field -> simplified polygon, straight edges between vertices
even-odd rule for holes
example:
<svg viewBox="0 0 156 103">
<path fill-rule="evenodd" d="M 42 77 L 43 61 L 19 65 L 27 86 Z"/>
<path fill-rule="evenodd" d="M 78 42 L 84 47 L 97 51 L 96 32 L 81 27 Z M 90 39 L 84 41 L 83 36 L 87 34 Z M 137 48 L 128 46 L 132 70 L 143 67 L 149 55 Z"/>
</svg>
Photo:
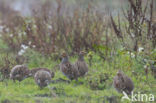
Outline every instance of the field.
<svg viewBox="0 0 156 103">
<path fill-rule="evenodd" d="M 68 0 L 68 2 L 59 0 L 42 0 L 31 5 L 29 12 L 27 15 L 23 12 L 17 11 L 10 7 L 8 2 L 4 0 L 0 0 L 0 103 L 155 103 L 156 99 L 156 34 L 156 5 L 154 5 L 155 1 L 151 0 L 152 1 L 145 0 L 147 3 L 137 0 L 133 2 L 135 0 L 129 0 L 125 1 L 128 6 L 120 9 L 120 12 L 115 11 L 115 13 L 108 10 L 103 13 L 97 5 L 95 1 L 90 2 L 76 1 Z M 11 80 L 9 76 L 12 68 L 16 65 L 20 65 L 22 64 L 27 65 L 30 70 L 39 67 L 44 67 L 49 69 L 55 73 L 55 77 L 51 79 L 53 82 L 43 89 L 40 89 L 32 77 L 27 78 L 20 82 Z M 74 80 L 67 82 L 69 80 L 60 70 L 59 65 L 62 59 L 61 54 L 65 51 L 69 56 L 70 63 L 75 63 L 78 57 L 79 51 L 86 51 L 85 60 L 89 67 L 89 73 L 83 77 L 78 78 L 78 81 Z M 133 95 L 129 95 L 130 100 L 124 99 L 122 102 L 123 93 L 117 92 L 113 85 L 113 80 L 116 75 L 118 70 L 122 70 L 124 74 L 131 78 L 134 84 L 133 94 L 136 96 L 134 100 Z M 84 8 L 78 6 L 84 3 Z M 62 79 L 67 81 L 61 81 Z M 110 4 L 114 1 L 112 0 Z"/>
<path fill-rule="evenodd" d="M 118 103 L 123 95 L 117 92 L 112 85 L 113 81 L 113 77 L 115 76 L 117 71 L 119 68 L 125 72 L 125 74 L 132 78 L 133 81 L 135 86 L 134 92 L 138 94 L 138 92 L 143 93 L 156 95 L 156 87 L 155 82 L 156 82 L 153 76 L 152 76 L 150 72 L 147 79 L 144 71 L 144 67 L 133 58 L 131 59 L 129 55 L 125 54 L 121 55 L 123 56 L 116 57 L 116 64 L 112 63 L 109 63 L 101 60 L 99 56 L 94 55 L 92 62 L 93 62 L 91 67 L 89 67 L 89 71 L 88 75 L 83 78 L 79 78 L 79 80 L 77 81 L 73 81 L 70 83 L 62 82 L 52 83 L 47 87 L 42 90 L 36 85 L 33 78 L 28 78 L 19 83 L 18 84 L 18 80 L 15 84 L 12 80 L 5 80 L 2 82 L 0 82 L 0 94 L 1 98 L 0 99 L 2 103 L 22 103 L 20 102 L 29 103 L 49 103 L 53 102 L 60 103 L 83 103 L 81 102 L 87 103 L 104 102 L 117 101 L 112 103 Z M 43 57 L 37 58 L 32 56 L 31 60 L 30 58 L 29 68 L 39 67 L 43 67 L 52 68 L 56 66 L 60 61 L 53 61 L 49 59 Z M 52 80 L 57 80 L 61 78 L 68 80 L 59 70 L 60 69 L 56 69 L 55 72 L 55 78 Z M 71 60 L 73 62 L 75 61 L 76 57 L 72 57 Z M 88 61 L 87 56 L 86 59 L 87 63 Z M 34 58 L 36 59 L 38 60 L 34 60 Z M 126 103 L 125 101 L 122 103 Z M 129 101 L 126 102 L 129 103 Z"/>
</svg>

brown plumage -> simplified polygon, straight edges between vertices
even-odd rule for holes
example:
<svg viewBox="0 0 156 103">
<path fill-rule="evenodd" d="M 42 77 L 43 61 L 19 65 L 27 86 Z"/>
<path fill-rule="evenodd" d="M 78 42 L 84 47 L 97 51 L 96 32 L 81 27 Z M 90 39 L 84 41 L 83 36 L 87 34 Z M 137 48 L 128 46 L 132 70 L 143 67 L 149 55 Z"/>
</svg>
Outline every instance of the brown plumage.
<svg viewBox="0 0 156 103">
<path fill-rule="evenodd" d="M 11 69 L 10 75 L 10 79 L 13 79 L 15 81 L 16 80 L 21 81 L 30 76 L 29 75 L 30 72 L 27 66 L 23 65 L 17 65 L 15 66 Z"/>
<path fill-rule="evenodd" d="M 31 70 L 31 75 L 34 76 L 37 71 L 42 70 L 49 72 L 51 74 L 51 78 L 53 78 L 55 76 L 54 72 L 53 72 L 47 68 L 35 68 Z"/>
<path fill-rule="evenodd" d="M 123 91 L 127 93 L 127 94 L 131 94 L 132 90 L 134 89 L 134 85 L 131 79 L 127 76 L 120 70 L 116 73 L 118 74 L 114 77 L 114 81 L 113 84 L 115 88 L 118 92 L 122 92 Z"/>
<path fill-rule="evenodd" d="M 66 53 L 63 53 L 62 56 L 63 58 L 61 63 L 60 64 L 60 69 L 63 74 L 71 80 L 75 79 L 76 81 L 78 78 L 79 73 L 78 70 L 75 65 L 71 64 L 68 59 L 68 57 Z"/>
<path fill-rule="evenodd" d="M 83 75 L 87 74 L 88 70 L 88 64 L 85 62 L 84 57 L 84 56 L 86 53 L 82 51 L 79 53 L 79 55 L 78 59 L 75 63 L 76 68 L 77 67 L 79 72 L 79 76 L 85 76 Z"/>
<path fill-rule="evenodd" d="M 44 86 L 45 88 L 51 81 L 51 75 L 48 71 L 42 70 L 40 70 L 35 73 L 34 78 L 36 83 L 40 88 L 41 90 Z"/>
</svg>

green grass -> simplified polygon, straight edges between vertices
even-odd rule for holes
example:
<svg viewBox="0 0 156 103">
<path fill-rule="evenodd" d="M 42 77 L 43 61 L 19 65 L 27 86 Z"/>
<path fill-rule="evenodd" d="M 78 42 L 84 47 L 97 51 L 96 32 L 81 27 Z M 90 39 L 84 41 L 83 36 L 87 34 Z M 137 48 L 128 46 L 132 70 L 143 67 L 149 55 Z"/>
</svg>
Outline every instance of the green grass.
<svg viewBox="0 0 156 103">
<path fill-rule="evenodd" d="M 60 83 L 52 83 L 47 87 L 42 90 L 40 90 L 38 86 L 35 83 L 33 78 L 28 78 L 19 83 L 19 82 L 14 83 L 12 80 L 6 80 L 2 82 L 0 82 L 0 101 L 4 103 L 7 103 L 7 101 L 10 101 L 10 103 L 101 103 L 106 102 L 104 103 L 109 103 L 108 98 L 113 96 L 117 99 L 118 103 L 131 103 L 128 101 L 121 102 L 121 98 L 123 95 L 115 90 L 112 85 L 113 79 L 113 78 L 118 70 L 119 69 L 123 70 L 125 74 L 132 78 L 133 81 L 135 86 L 134 92 L 137 93 L 139 92 L 148 94 L 152 94 L 156 95 L 156 81 L 150 72 L 147 79 L 144 72 L 143 65 L 138 62 L 138 61 L 134 59 L 129 57 L 127 54 L 123 54 L 119 56 L 114 57 L 115 63 L 114 62 L 102 61 L 98 55 L 94 54 L 92 62 L 93 62 L 91 68 L 90 66 L 88 75 L 83 78 L 79 78 L 79 80 L 77 81 L 73 81 L 70 83 L 58 82 Z M 39 54 L 31 53 L 31 55 L 29 59 L 28 65 L 30 69 L 36 67 L 42 66 L 51 69 L 61 61 L 54 61 L 47 57 L 47 58 L 44 57 Z M 53 78 L 53 80 L 57 80 L 59 78 L 67 79 L 58 69 L 55 73 L 55 78 Z M 69 59 L 73 62 L 76 60 L 76 57 L 74 57 Z M 88 63 L 88 59 L 86 55 L 86 60 Z M 132 72 L 133 70 L 135 73 L 134 75 Z M 106 81 L 101 82 L 99 81 L 104 80 Z"/>
</svg>

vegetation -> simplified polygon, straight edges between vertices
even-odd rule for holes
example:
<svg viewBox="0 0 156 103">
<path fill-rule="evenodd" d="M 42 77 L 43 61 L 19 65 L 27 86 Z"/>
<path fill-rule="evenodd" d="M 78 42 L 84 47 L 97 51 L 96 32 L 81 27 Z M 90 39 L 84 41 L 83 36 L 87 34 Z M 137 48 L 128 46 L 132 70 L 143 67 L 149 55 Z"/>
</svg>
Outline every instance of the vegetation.
<svg viewBox="0 0 156 103">
<path fill-rule="evenodd" d="M 33 78 L 29 78 L 19 83 L 17 82 L 15 83 L 11 80 L 7 80 L 7 79 L 0 83 L 1 101 L 6 101 L 15 102 L 32 102 L 36 103 L 41 102 L 41 103 L 48 102 L 75 102 L 75 101 L 79 103 L 84 102 L 101 102 L 105 101 L 107 102 L 111 101 L 111 98 L 115 98 L 117 101 L 121 101 L 122 94 L 118 93 L 112 86 L 113 80 L 113 78 L 116 74 L 119 68 L 125 72 L 129 77 L 131 77 L 134 83 L 135 87 L 134 92 L 138 92 L 150 94 L 154 94 L 154 96 L 156 92 L 155 85 L 155 80 L 153 76 L 149 72 L 148 79 L 145 74 L 143 65 L 139 63 L 142 61 L 138 61 L 133 58 L 131 59 L 129 55 L 127 54 L 122 54 L 119 56 L 115 57 L 116 61 L 120 61 L 120 63 L 116 62 L 116 64 L 112 62 L 113 63 L 110 63 L 106 61 L 102 61 L 98 55 L 94 54 L 93 58 L 93 62 L 94 62 L 90 68 L 89 74 L 84 78 L 79 78 L 78 82 L 74 81 L 73 80 L 70 84 L 62 82 L 54 83 L 50 84 L 49 87 L 47 87 L 42 90 L 40 90 L 38 86 L 35 83 Z M 39 66 L 51 68 L 56 67 L 54 66 L 60 62 L 61 61 L 55 61 L 48 59 L 43 58 L 45 57 L 40 57 L 40 55 L 35 56 L 28 58 L 32 62 L 28 63 L 29 67 L 30 68 L 39 67 Z M 56 80 L 60 78 L 67 79 L 57 68 L 55 72 L 55 78 L 52 80 Z M 74 62 L 76 58 L 71 58 L 72 62 Z M 87 56 L 85 59 L 86 59 L 88 63 L 88 59 Z M 34 63 L 34 58 L 37 58 Z M 33 54 L 28 54 L 31 55 L 35 55 Z M 43 65 L 38 65 L 41 64 Z"/>
<path fill-rule="evenodd" d="M 146 6 L 141 0 L 128 0 L 129 6 L 127 10 L 123 9 L 123 16 L 120 12 L 117 17 L 110 13 L 112 15 L 104 15 L 97 11 L 96 11 L 92 2 L 83 10 L 76 6 L 69 14 L 68 9 L 64 6 L 64 2 L 60 0 L 56 0 L 57 7 L 52 5 L 50 0 L 45 1 L 39 5 L 43 9 L 39 9 L 37 5 L 32 6 L 31 9 L 32 15 L 27 17 L 22 16 L 18 12 L 13 10 L 2 0 L 0 3 L 0 102 L 5 103 L 49 103 L 53 102 L 60 103 L 127 103 L 131 101 L 121 101 L 123 94 L 116 91 L 112 85 L 115 74 L 120 69 L 131 78 L 135 85 L 134 93 L 152 94 L 156 96 L 156 79 L 150 68 L 151 65 L 156 66 L 156 40 L 155 36 L 156 24 L 155 11 L 153 8 L 153 0 L 147 0 Z M 9 74 L 12 67 L 18 64 L 27 64 L 30 69 L 37 67 L 45 67 L 55 72 L 55 77 L 53 78 L 54 82 L 60 78 L 68 80 L 59 70 L 58 66 L 61 61 L 61 54 L 64 50 L 69 54 L 71 63 L 74 63 L 77 58 L 77 53 L 82 50 L 86 50 L 88 54 L 84 57 L 89 66 L 89 71 L 87 75 L 78 79 L 78 81 L 73 80 L 71 83 L 61 82 L 56 82 L 52 83 L 47 87 L 41 90 L 39 88 L 35 83 L 33 78 L 28 78 L 19 83 L 15 83 L 9 79 Z"/>
</svg>

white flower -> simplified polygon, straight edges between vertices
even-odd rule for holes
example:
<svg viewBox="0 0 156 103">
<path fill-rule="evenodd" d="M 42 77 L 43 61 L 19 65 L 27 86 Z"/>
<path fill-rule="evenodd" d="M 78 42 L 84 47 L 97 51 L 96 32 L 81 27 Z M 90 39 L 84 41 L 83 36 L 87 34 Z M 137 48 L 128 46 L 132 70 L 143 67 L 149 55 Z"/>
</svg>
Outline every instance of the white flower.
<svg viewBox="0 0 156 103">
<path fill-rule="evenodd" d="M 20 32 L 19 31 L 18 36 L 22 36 L 22 33 Z"/>
<path fill-rule="evenodd" d="M 5 26 L 0 25 L 0 32 L 2 32 L 4 27 Z"/>
<path fill-rule="evenodd" d="M 130 53 L 128 50 L 127 54 L 131 54 Z"/>
<path fill-rule="evenodd" d="M 33 28 L 35 28 L 36 30 L 37 27 L 34 23 Z"/>
<path fill-rule="evenodd" d="M 10 37 L 13 37 L 13 34 L 10 34 Z"/>
<path fill-rule="evenodd" d="M 135 56 L 135 54 L 131 52 L 131 57 L 134 58 Z"/>
<path fill-rule="evenodd" d="M 23 32 L 23 35 L 26 35 L 26 32 Z"/>
<path fill-rule="evenodd" d="M 145 49 L 143 47 L 139 47 L 138 50 L 140 52 L 141 52 Z"/>
<path fill-rule="evenodd" d="M 144 65 L 144 68 L 147 68 L 147 65 Z"/>
<path fill-rule="evenodd" d="M 21 49 L 18 53 L 18 55 L 23 55 L 24 52 L 25 54 L 25 50 Z"/>
<path fill-rule="evenodd" d="M 5 32 L 9 32 L 9 28 L 4 29 L 7 31 Z"/>
<path fill-rule="evenodd" d="M 22 43 L 21 47 L 24 51 L 25 50 L 29 47 L 27 46 L 23 44 Z"/>
<path fill-rule="evenodd" d="M 136 57 L 135 56 L 135 54 L 131 52 L 128 51 L 127 54 L 131 55 L 132 58 Z"/>
<path fill-rule="evenodd" d="M 32 42 L 30 41 L 28 43 L 30 46 Z"/>
<path fill-rule="evenodd" d="M 48 29 L 52 29 L 52 26 L 50 25 L 48 25 Z"/>
<path fill-rule="evenodd" d="M 146 62 L 147 62 L 147 59 L 142 59 Z"/>
<path fill-rule="evenodd" d="M 31 47 L 35 48 L 37 46 L 34 45 Z"/>
<path fill-rule="evenodd" d="M 134 33 L 131 33 L 131 35 L 134 39 L 135 36 Z"/>
</svg>

